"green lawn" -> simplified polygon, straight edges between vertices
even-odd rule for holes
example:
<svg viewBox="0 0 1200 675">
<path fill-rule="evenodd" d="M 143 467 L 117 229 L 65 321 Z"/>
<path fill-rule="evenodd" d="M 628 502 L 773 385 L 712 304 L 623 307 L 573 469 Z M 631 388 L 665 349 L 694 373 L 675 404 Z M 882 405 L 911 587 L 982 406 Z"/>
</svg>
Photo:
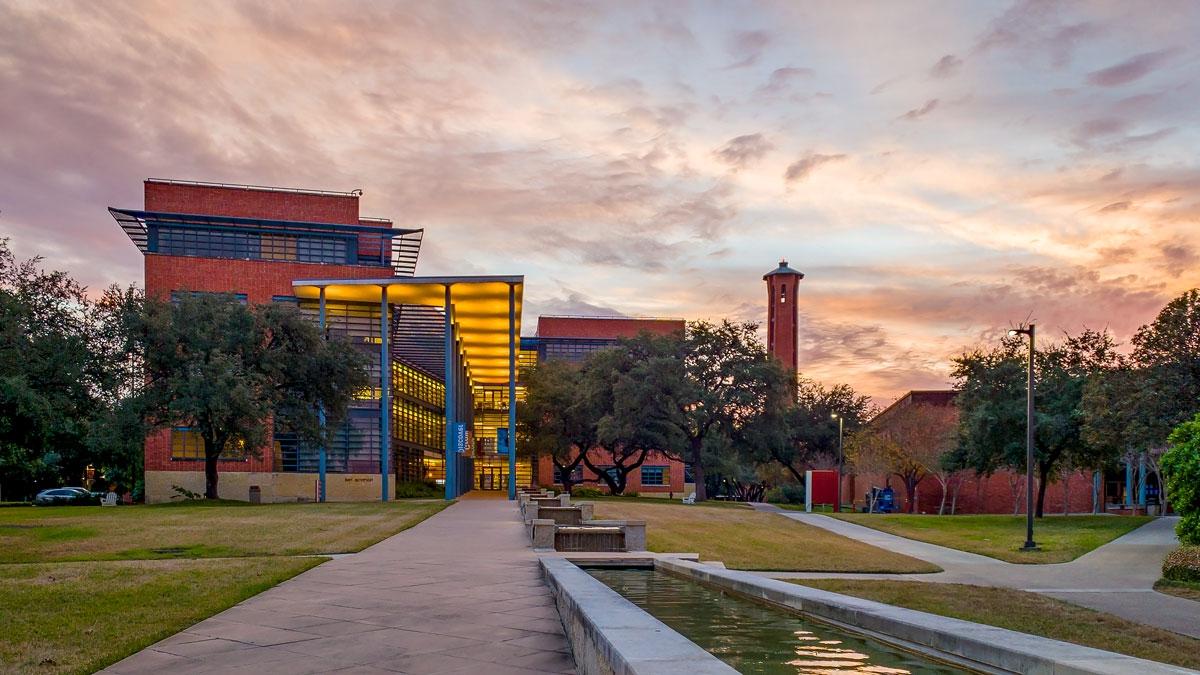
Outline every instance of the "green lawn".
<svg viewBox="0 0 1200 675">
<path fill-rule="evenodd" d="M 409 500 L 384 503 L 346 503 L 253 505 L 238 503 L 194 503 L 120 507 L 76 506 L 0 509 L 0 563 L 26 563 L 60 561 L 299 555 L 354 552 L 409 527 L 447 506 L 444 500 Z"/>
<path fill-rule="evenodd" d="M 956 584 L 944 584 L 908 581 L 868 581 L 830 579 L 826 580 L 800 580 L 793 583 L 822 589 L 932 613 L 1000 627 L 1190 668 L 1200 668 L 1200 640 L 1125 620 L 1112 615 L 1077 606 L 1038 594 L 1006 589 Z"/>
<path fill-rule="evenodd" d="M 647 521 L 647 548 L 657 552 L 691 552 L 700 554 L 702 559 L 723 562 L 731 568 L 753 570 L 923 573 L 941 571 L 936 566 L 910 557 L 880 549 L 770 513 L 759 512 L 742 505 L 716 503 L 689 505 L 655 499 L 642 500 L 612 498 L 592 500 L 596 504 L 595 517 L 599 519 L 631 519 Z"/>
<path fill-rule="evenodd" d="M 1148 522 L 1152 518 L 1144 516 L 1047 516 L 1035 521 L 1035 540 L 1040 550 L 1029 552 L 1019 550 L 1025 539 L 1025 517 L 1006 515 L 960 515 L 950 516 L 894 514 L 838 513 L 830 516 L 900 536 L 983 555 L 1014 563 L 1033 563 L 1038 564 L 1068 562 Z"/>
<path fill-rule="evenodd" d="M 318 564 L 326 559 L 266 557 L 218 560 L 171 560 L 86 562 L 0 565 L 0 616 L 5 629 L 0 632 L 0 659 L 4 672 L 91 673 Z"/>
<path fill-rule="evenodd" d="M 442 500 L 385 503 L 289 504 L 257 505 L 222 502 L 104 508 L 96 506 L 0 509 L 0 672 L 90 673 L 327 560 L 314 554 L 356 551 L 414 525 L 448 505 Z"/>
</svg>

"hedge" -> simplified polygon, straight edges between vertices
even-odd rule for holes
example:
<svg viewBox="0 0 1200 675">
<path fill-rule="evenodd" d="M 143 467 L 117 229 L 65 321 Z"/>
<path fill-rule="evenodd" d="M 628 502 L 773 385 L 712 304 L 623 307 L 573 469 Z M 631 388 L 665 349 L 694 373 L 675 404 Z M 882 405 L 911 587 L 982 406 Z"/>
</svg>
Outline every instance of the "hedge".
<svg viewBox="0 0 1200 675">
<path fill-rule="evenodd" d="M 1163 563 L 1163 577 L 1168 580 L 1200 583 L 1200 546 L 1183 546 L 1170 553 Z"/>
</svg>

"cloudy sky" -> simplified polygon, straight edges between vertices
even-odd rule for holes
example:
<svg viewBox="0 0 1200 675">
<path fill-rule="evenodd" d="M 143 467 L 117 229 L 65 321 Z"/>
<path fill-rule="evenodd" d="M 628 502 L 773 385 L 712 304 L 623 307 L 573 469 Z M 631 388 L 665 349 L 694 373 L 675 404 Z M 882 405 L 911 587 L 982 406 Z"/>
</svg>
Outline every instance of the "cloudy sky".
<svg viewBox="0 0 1200 675">
<path fill-rule="evenodd" d="M 140 255 L 105 212 L 105 206 L 139 207 L 146 176 L 364 191 L 363 213 L 427 229 L 419 273 L 525 273 L 528 323 L 539 313 L 594 313 L 764 320 L 763 276 L 782 256 L 807 275 L 801 292 L 801 371 L 826 382 L 847 381 L 884 403 L 906 389 L 946 385 L 949 357 L 1031 317 L 1047 333 L 1106 327 L 1125 340 L 1175 294 L 1199 284 L 1200 6 L 1192 2 L 579 2 L 54 2 L 0 1 L 0 230 L 20 257 L 42 255 L 94 287 L 142 281 Z"/>
</svg>

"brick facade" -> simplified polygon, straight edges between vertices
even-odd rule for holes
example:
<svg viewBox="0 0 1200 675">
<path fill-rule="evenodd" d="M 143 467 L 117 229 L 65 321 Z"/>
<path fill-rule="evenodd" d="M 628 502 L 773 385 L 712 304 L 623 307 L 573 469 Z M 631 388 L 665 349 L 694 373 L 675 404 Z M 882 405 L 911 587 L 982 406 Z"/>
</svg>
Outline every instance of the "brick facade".
<svg viewBox="0 0 1200 675">
<path fill-rule="evenodd" d="M 349 193 L 325 193 L 277 190 L 242 186 L 200 185 L 151 180 L 145 181 L 145 211 L 205 215 L 210 215 L 356 225 L 360 223 L 358 195 Z"/>
<path fill-rule="evenodd" d="M 641 471 L 635 469 L 628 477 L 626 492 L 637 492 L 642 495 L 649 496 L 661 495 L 666 496 L 672 495 L 680 497 L 685 496 L 684 465 L 681 461 L 671 458 L 661 452 L 650 452 L 642 467 L 666 466 L 668 485 L 642 485 L 641 480 Z M 538 463 L 537 480 L 535 484 L 546 487 L 562 487 L 554 481 L 554 464 L 549 458 L 543 458 Z M 607 486 L 596 474 L 581 463 L 581 466 L 585 486 L 599 488 L 607 492 Z M 605 459 L 608 453 L 599 449 L 592 449 L 588 457 L 596 466 L 603 466 L 611 463 L 611 459 Z"/>
<path fill-rule="evenodd" d="M 949 489 L 946 500 L 946 513 L 950 513 L 955 483 L 959 483 L 954 512 L 960 514 L 1012 514 L 1016 503 L 1018 513 L 1025 513 L 1024 474 L 1001 471 L 989 476 L 978 476 L 971 474 L 955 478 Z M 1047 485 L 1044 509 L 1045 514 L 1063 513 L 1065 495 L 1069 513 L 1092 513 L 1093 478 L 1091 472 L 1078 471 Z M 893 475 L 846 475 L 843 480 L 843 500 L 847 503 L 853 502 L 857 511 L 866 505 L 866 493 L 871 486 L 882 487 L 889 485 L 895 490 L 897 508 L 902 511 L 906 508 L 909 498 L 905 493 L 903 481 Z M 915 513 L 938 513 L 942 495 L 941 485 L 935 478 L 926 476 L 916 487 L 917 501 Z M 1101 485 L 1100 512 L 1104 512 L 1105 496 Z"/>
<path fill-rule="evenodd" d="M 658 319 L 644 318 L 540 316 L 538 320 L 537 337 L 557 338 L 612 339 L 634 337 L 643 331 L 659 335 L 668 335 L 674 333 L 682 333 L 687 325 L 683 319 Z"/>
<path fill-rule="evenodd" d="M 393 271 L 387 267 L 179 256 L 145 253 L 144 262 L 146 294 L 150 297 L 167 299 L 173 291 L 196 291 L 245 294 L 249 304 L 270 303 L 275 296 L 293 295 L 292 282 L 297 279 L 334 278 L 371 278 L 390 277 Z M 346 193 L 317 193 L 232 186 L 197 185 L 146 180 L 144 210 L 155 212 L 224 216 L 389 227 L 389 221 L 360 221 L 358 195 Z M 171 455 L 171 430 L 165 429 L 148 435 L 145 445 L 145 471 L 150 472 L 199 472 L 203 470 L 203 460 L 172 460 Z M 273 453 L 269 445 L 259 450 L 257 458 L 220 460 L 220 472 L 251 472 L 267 474 L 275 470 Z M 373 244 L 378 251 L 379 241 L 360 238 L 360 248 Z"/>
</svg>

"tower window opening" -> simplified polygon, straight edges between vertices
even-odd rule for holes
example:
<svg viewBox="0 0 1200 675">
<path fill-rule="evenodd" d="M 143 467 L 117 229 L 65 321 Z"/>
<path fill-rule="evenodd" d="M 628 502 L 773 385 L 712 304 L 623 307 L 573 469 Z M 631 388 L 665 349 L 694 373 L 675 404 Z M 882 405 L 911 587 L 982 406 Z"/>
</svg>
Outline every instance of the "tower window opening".
<svg viewBox="0 0 1200 675">
<path fill-rule="evenodd" d="M 786 285 L 781 285 L 781 290 L 780 303 L 786 303 L 787 301 Z"/>
</svg>

